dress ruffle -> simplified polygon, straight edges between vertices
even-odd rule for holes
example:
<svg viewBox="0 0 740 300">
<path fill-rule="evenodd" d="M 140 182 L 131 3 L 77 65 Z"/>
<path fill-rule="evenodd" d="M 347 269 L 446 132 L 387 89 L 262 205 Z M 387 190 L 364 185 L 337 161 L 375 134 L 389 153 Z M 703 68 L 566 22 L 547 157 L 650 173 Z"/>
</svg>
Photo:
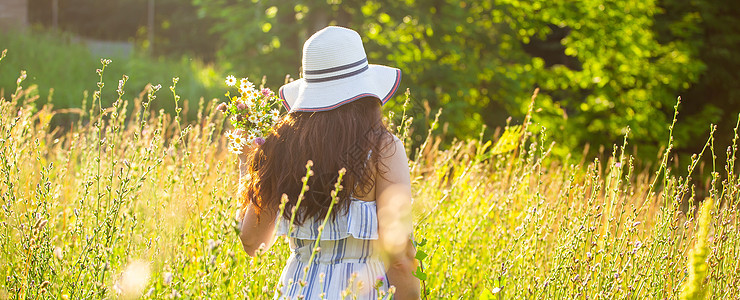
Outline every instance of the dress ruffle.
<svg viewBox="0 0 740 300">
<path fill-rule="evenodd" d="M 320 240 L 324 241 L 329 240 L 341 240 L 351 236 L 356 239 L 369 240 L 378 240 L 378 224 L 376 204 L 375 201 L 364 201 L 353 198 L 352 197 L 347 211 L 338 213 L 336 218 L 330 219 L 325 226 Z M 285 235 L 292 238 L 307 240 L 317 240 L 320 226 L 323 221 L 323 218 L 319 220 L 312 219 L 306 220 L 304 226 L 290 226 L 290 220 L 278 215 L 279 221 L 277 236 Z M 292 231 L 288 234 L 289 227 Z"/>
</svg>

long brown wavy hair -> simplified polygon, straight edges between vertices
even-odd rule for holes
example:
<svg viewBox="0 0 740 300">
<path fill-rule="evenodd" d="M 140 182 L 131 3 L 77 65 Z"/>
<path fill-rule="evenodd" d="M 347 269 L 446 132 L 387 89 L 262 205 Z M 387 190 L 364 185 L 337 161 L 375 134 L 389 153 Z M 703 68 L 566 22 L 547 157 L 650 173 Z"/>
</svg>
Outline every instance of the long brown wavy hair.
<svg viewBox="0 0 740 300">
<path fill-rule="evenodd" d="M 386 170 L 380 159 L 380 154 L 384 152 L 384 148 L 392 145 L 393 139 L 382 119 L 379 98 L 367 97 L 343 105 L 333 110 L 316 112 L 293 112 L 286 115 L 275 127 L 264 143 L 247 154 L 246 164 L 247 170 L 246 180 L 243 184 L 243 205 L 250 203 L 256 208 L 258 216 L 262 210 L 277 210 L 284 194 L 289 197 L 283 212 L 283 216 L 290 219 L 303 183 L 302 179 L 306 174 L 306 164 L 310 159 L 313 163 L 313 175 L 309 177 L 308 184 L 309 188 L 296 212 L 295 222 L 298 226 L 311 217 L 321 218 L 325 217 L 331 201 L 331 193 L 337 180 L 339 170 L 345 167 L 346 171 L 341 183 L 343 188 L 338 195 L 338 201 L 331 213 L 331 218 L 349 206 L 351 196 L 365 196 L 371 191 L 375 183 L 374 176 L 381 176 Z"/>
</svg>

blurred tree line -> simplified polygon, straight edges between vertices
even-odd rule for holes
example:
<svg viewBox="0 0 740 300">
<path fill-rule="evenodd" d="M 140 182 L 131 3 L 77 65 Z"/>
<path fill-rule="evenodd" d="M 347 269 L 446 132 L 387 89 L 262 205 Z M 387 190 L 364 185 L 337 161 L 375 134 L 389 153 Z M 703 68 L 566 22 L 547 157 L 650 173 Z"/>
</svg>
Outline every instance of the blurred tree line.
<svg viewBox="0 0 740 300">
<path fill-rule="evenodd" d="M 370 62 L 397 66 L 403 70 L 402 86 L 410 88 L 417 121 L 443 107 L 442 121 L 449 124 L 446 134 L 451 137 L 476 136 L 482 123 L 492 127 L 503 126 L 510 115 L 516 121 L 524 118 L 533 89 L 540 87 L 534 118 L 559 144 L 556 152 L 563 156 L 572 150 L 579 155 L 585 145 L 609 145 L 620 142 L 629 127 L 631 142 L 645 158 L 652 157 L 667 140 L 668 130 L 677 96 L 682 96 L 679 120 L 675 130 L 676 147 L 694 152 L 706 141 L 710 123 L 719 124 L 719 144 L 728 145 L 740 107 L 739 56 L 733 54 L 740 46 L 740 2 L 703 0 L 595 0 L 561 1 L 499 0 L 463 1 L 442 0 L 426 1 L 405 0 L 387 1 L 326 0 L 285 1 L 229 0 L 155 0 L 155 45 L 143 43 L 146 32 L 147 0 L 60 0 L 60 25 L 62 29 L 97 38 L 140 41 L 141 47 L 152 47 L 153 55 L 194 56 L 215 62 L 235 75 L 257 79 L 267 75 L 269 87 L 278 88 L 287 74 L 297 78 L 303 41 L 315 31 L 331 24 L 353 28 L 362 34 Z M 51 0 L 30 0 L 31 21 L 48 23 Z M 390 108 L 399 108 L 400 98 Z"/>
</svg>

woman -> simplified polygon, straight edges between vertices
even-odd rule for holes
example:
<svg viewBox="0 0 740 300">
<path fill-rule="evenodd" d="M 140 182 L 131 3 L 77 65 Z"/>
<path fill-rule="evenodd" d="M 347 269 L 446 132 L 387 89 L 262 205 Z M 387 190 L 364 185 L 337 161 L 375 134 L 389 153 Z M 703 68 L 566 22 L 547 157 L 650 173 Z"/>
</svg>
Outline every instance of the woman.
<svg viewBox="0 0 740 300">
<path fill-rule="evenodd" d="M 360 36 L 350 29 L 331 26 L 316 33 L 304 43 L 302 65 L 303 77 L 280 88 L 279 95 L 289 112 L 260 146 L 240 157 L 240 180 L 243 184 L 242 195 L 247 203 L 242 221 L 240 237 L 246 252 L 251 256 L 270 247 L 278 235 L 287 235 L 292 253 L 281 275 L 275 298 L 338 299 L 350 294 L 347 299 L 377 299 L 380 295 L 394 292 L 395 299 L 419 299 L 419 281 L 411 274 L 415 269 L 414 250 L 409 238 L 412 232 L 411 209 L 411 194 L 408 161 L 402 141 L 390 134 L 383 124 L 380 106 L 391 98 L 400 83 L 400 70 L 385 66 L 368 64 Z M 342 187 L 330 212 L 333 191 L 341 169 L 347 170 L 341 181 Z M 297 205 L 308 163 L 312 170 L 302 202 Z M 281 215 L 279 207 L 284 194 L 288 200 Z M 325 226 L 320 226 L 328 213 L 329 219 Z M 319 250 L 312 258 L 312 252 L 317 246 Z"/>
</svg>

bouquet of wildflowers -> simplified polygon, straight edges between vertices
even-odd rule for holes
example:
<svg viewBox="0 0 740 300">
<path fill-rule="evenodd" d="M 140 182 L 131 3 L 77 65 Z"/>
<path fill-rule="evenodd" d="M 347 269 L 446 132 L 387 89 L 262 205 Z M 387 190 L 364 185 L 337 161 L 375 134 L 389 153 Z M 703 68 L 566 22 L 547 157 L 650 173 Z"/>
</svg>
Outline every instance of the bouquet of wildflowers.
<svg viewBox="0 0 740 300">
<path fill-rule="evenodd" d="M 248 80 L 248 78 L 243 78 L 238 81 L 234 76 L 230 75 L 226 78 L 226 86 L 238 86 L 239 96 L 232 96 L 229 91 L 226 93 L 227 101 L 218 105 L 217 109 L 228 115 L 229 119 L 235 130 L 225 133 L 229 141 L 229 151 L 236 154 L 240 154 L 244 146 L 260 145 L 264 142 L 264 138 L 272 129 L 276 122 L 280 119 L 279 100 L 271 90 L 267 88 L 256 89 L 253 83 Z"/>
</svg>

